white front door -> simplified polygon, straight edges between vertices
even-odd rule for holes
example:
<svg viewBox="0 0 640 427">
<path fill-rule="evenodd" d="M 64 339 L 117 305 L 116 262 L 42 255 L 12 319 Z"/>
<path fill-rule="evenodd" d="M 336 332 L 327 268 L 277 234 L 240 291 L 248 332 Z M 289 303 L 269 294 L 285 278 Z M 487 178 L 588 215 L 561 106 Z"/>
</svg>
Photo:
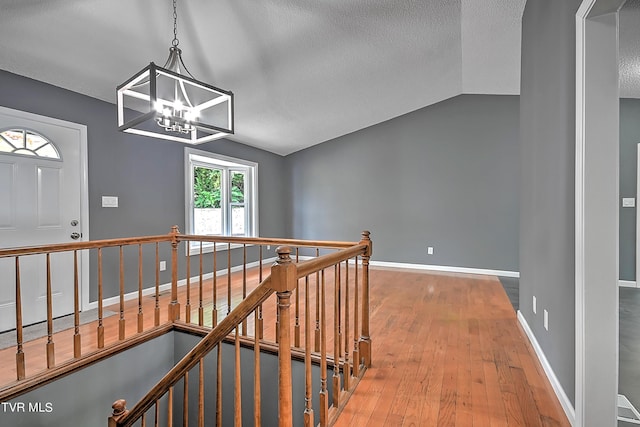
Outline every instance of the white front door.
<svg viewBox="0 0 640 427">
<path fill-rule="evenodd" d="M 3 108 L 0 112 L 0 248 L 60 243 L 82 240 L 82 189 L 81 144 L 82 138 L 86 138 L 86 130 L 80 125 L 67 126 L 62 122 L 10 110 Z M 20 266 L 23 324 L 28 325 L 47 319 L 47 264 L 45 255 L 20 256 Z M 51 258 L 51 271 L 53 318 L 74 312 L 74 266 L 72 253 L 52 253 Z M 15 328 L 15 258 L 0 259 L 0 331 Z M 78 256 L 79 268 L 82 269 L 82 257 Z M 78 274 L 82 277 L 81 269 Z"/>
</svg>

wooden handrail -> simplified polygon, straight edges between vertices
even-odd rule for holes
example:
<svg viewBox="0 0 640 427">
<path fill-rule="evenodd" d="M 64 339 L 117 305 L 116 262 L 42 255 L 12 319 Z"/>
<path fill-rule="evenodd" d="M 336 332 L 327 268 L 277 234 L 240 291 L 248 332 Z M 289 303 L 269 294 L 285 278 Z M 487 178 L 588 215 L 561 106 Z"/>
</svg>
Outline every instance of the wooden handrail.
<svg viewBox="0 0 640 427">
<path fill-rule="evenodd" d="M 47 253 L 63 252 L 68 251 L 109 247 L 113 247 L 147 243 L 164 242 L 169 242 L 173 239 L 170 233 L 165 235 L 145 236 L 139 237 L 123 238 L 96 240 L 77 242 L 64 243 L 13 248 L 0 249 L 0 258 Z"/>
<path fill-rule="evenodd" d="M 320 271 L 325 268 L 335 265 L 340 262 L 345 261 L 354 257 L 357 255 L 361 255 L 368 250 L 368 245 L 361 243 L 355 243 L 347 249 L 325 255 L 302 262 L 297 265 L 297 278 L 302 278 L 316 272 Z"/>
<path fill-rule="evenodd" d="M 357 242 L 331 241 L 316 240 L 318 241 L 308 240 L 275 238 L 255 237 L 240 237 L 224 236 L 202 235 L 192 235 L 178 234 L 177 237 L 179 241 L 199 241 L 237 244 L 260 245 L 272 245 L 298 247 L 318 247 L 334 249 L 342 249 L 349 248 L 359 243 Z"/>
<path fill-rule="evenodd" d="M 270 287 L 272 277 L 268 277 L 257 287 L 213 329 L 162 378 L 127 414 L 118 420 L 118 426 L 127 427 L 132 425 L 159 399 L 166 393 L 167 389 L 175 384 L 219 343 L 239 324 L 275 291 Z"/>
</svg>

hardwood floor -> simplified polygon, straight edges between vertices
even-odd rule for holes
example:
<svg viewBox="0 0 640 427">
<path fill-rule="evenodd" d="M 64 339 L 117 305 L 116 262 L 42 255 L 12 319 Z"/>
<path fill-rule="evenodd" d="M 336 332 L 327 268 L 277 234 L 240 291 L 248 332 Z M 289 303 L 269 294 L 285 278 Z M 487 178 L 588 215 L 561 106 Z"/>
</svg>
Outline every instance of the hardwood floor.
<svg viewBox="0 0 640 427">
<path fill-rule="evenodd" d="M 371 268 L 371 326 L 373 365 L 367 372 L 337 421 L 336 426 L 570 426 L 519 324 L 505 292 L 496 277 L 418 272 L 409 270 Z M 43 351 L 30 350 L 44 347 L 45 338 L 25 344 L 28 375 L 45 368 L 46 364 Z M 5 384 L 15 379 L 15 349 L 0 350 L 0 383 Z M 72 330 L 56 334 L 56 360 L 64 360 L 72 356 L 71 341 Z M 96 343 L 95 324 L 82 326 L 83 352 L 90 351 Z M 105 319 L 105 340 L 107 344 L 118 339 L 118 315 Z M 134 334 L 136 326 L 137 300 L 126 303 L 127 335 Z M 145 325 L 152 325 L 154 298 L 145 297 Z M 241 274 L 233 274 L 233 304 L 240 292 Z M 163 312 L 160 320 L 165 321 L 168 296 L 164 294 L 160 306 Z M 257 270 L 251 270 L 248 277 L 249 283 L 257 283 Z M 192 288 L 192 311 L 197 317 L 197 299 Z M 180 287 L 180 299 L 184 305 L 185 289 Z M 221 315 L 227 308 L 218 306 Z M 206 293 L 212 288 L 207 283 Z"/>
<path fill-rule="evenodd" d="M 406 270 L 374 269 L 371 275 L 371 325 L 373 345 L 373 365 L 362 380 L 335 425 L 339 427 L 346 426 L 565 426 L 570 425 L 519 324 L 507 296 L 497 278 L 490 276 L 426 273 Z"/>
</svg>

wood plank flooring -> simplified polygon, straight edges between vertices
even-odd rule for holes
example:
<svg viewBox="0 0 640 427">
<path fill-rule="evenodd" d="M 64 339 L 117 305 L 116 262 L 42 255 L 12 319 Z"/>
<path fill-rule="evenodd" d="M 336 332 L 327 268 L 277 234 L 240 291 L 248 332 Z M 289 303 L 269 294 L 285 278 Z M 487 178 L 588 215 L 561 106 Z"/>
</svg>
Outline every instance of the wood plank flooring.
<svg viewBox="0 0 640 427">
<path fill-rule="evenodd" d="M 570 425 L 519 323 L 503 288 L 495 277 L 456 274 L 415 272 L 410 270 L 374 269 L 371 275 L 371 320 L 373 366 L 369 369 L 334 426 L 446 426 L 474 427 L 486 426 L 566 426 Z"/>
<path fill-rule="evenodd" d="M 371 268 L 371 326 L 373 366 L 369 369 L 337 421 L 336 426 L 570 426 L 519 324 L 507 296 L 496 277 L 418 272 L 409 270 Z M 43 351 L 35 350 L 44 346 L 45 338 L 25 344 L 28 375 L 43 369 L 46 365 Z M 0 385 L 15 380 L 15 349 L 0 350 Z M 65 360 L 72 357 L 72 330 L 56 334 L 56 360 Z M 137 300 L 126 302 L 127 336 L 135 333 L 138 307 Z M 92 351 L 96 343 L 95 324 L 82 325 L 83 352 Z M 105 340 L 107 344 L 118 340 L 118 315 L 105 319 Z M 232 274 L 232 307 L 241 295 L 242 274 Z M 144 297 L 145 328 L 153 324 L 153 297 Z M 257 269 L 248 273 L 249 291 L 257 284 Z M 160 304 L 162 312 L 161 320 L 165 322 L 168 297 L 165 293 Z M 192 311 L 196 319 L 198 304 L 192 285 Z M 179 296 L 184 311 L 185 288 L 181 287 Z M 226 292 L 224 278 L 217 292 Z M 219 306 L 220 314 L 226 313 L 226 305 Z M 204 292 L 212 292 L 208 282 Z M 117 305 L 107 309 L 118 311 Z M 272 333 L 269 326 L 264 335 Z"/>
</svg>

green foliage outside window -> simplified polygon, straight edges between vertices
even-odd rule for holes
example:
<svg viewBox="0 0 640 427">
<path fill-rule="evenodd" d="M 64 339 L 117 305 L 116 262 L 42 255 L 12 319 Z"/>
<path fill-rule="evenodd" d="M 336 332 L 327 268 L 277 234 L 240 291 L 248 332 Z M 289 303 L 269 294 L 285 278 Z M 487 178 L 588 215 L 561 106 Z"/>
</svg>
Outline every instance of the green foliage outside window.
<svg viewBox="0 0 640 427">
<path fill-rule="evenodd" d="M 203 167 L 194 167 L 194 184 L 193 188 L 194 194 L 194 208 L 221 208 L 222 170 Z M 244 203 L 244 173 L 232 172 L 231 199 L 231 203 Z"/>
</svg>

